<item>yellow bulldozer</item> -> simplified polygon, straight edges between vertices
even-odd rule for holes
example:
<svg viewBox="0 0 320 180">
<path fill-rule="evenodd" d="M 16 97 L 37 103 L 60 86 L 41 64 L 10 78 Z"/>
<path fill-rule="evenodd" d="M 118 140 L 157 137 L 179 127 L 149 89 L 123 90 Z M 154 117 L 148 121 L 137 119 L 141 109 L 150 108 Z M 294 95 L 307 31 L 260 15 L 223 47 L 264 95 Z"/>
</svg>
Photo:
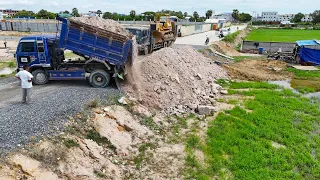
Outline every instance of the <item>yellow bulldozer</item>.
<svg viewBox="0 0 320 180">
<path fill-rule="evenodd" d="M 176 23 L 170 20 L 170 16 L 167 14 L 166 16 L 162 16 L 159 21 L 157 20 L 153 21 L 155 22 L 151 24 L 153 25 L 152 32 L 152 34 L 155 39 L 156 43 L 164 43 L 164 47 L 170 46 L 175 40 L 177 33 L 176 31 L 177 29 Z"/>
</svg>

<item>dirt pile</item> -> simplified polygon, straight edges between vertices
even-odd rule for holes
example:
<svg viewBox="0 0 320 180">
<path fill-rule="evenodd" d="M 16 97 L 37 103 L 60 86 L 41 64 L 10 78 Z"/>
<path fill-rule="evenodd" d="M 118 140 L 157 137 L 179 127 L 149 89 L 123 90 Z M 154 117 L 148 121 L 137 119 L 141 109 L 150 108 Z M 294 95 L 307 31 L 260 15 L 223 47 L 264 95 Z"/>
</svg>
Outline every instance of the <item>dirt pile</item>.
<svg viewBox="0 0 320 180">
<path fill-rule="evenodd" d="M 126 30 L 124 26 L 113 20 L 109 19 L 104 19 L 99 17 L 93 16 L 95 17 L 73 17 L 69 19 L 72 21 L 79 22 L 90 25 L 100 28 L 116 33 L 129 37 L 131 37 L 131 34 Z"/>
<path fill-rule="evenodd" d="M 161 49 L 148 56 L 140 56 L 135 61 L 132 67 L 128 68 L 127 82 L 122 85 L 122 89 L 130 96 L 135 97 L 143 104 L 148 107 L 155 109 L 166 110 L 168 114 L 177 113 L 190 112 L 202 105 L 210 105 L 214 104 L 214 98 L 219 96 L 221 87 L 214 83 L 216 79 L 228 77 L 225 71 L 210 59 L 195 51 L 192 47 L 186 46 L 180 46 L 178 47 Z"/>
<path fill-rule="evenodd" d="M 256 80 L 260 81 L 267 80 L 282 80 L 290 78 L 290 73 L 284 71 L 287 65 L 285 62 L 274 60 L 245 60 L 238 63 L 231 64 L 227 65 L 224 65 L 224 67 L 228 72 L 228 73 L 232 78 L 242 80 Z"/>
</svg>

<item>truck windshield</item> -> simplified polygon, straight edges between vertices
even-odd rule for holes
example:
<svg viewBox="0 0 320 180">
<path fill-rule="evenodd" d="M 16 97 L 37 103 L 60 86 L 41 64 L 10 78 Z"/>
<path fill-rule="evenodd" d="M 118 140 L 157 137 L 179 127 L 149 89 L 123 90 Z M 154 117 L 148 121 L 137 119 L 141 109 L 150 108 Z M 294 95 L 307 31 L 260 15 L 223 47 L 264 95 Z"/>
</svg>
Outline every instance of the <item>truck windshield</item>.
<svg viewBox="0 0 320 180">
<path fill-rule="evenodd" d="M 142 38 L 142 31 L 141 30 L 133 29 L 128 29 L 130 33 L 131 32 L 134 36 L 135 34 L 137 38 L 138 39 Z"/>
<path fill-rule="evenodd" d="M 21 42 L 19 48 L 19 52 L 35 52 L 34 42 Z"/>
</svg>

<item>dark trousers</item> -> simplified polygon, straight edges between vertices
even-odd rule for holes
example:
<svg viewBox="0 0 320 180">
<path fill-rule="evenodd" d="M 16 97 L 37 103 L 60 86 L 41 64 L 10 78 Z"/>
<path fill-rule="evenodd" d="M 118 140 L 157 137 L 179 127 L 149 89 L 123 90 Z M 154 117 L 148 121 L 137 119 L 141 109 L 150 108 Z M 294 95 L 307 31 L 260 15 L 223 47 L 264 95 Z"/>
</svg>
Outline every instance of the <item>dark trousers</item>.
<svg viewBox="0 0 320 180">
<path fill-rule="evenodd" d="M 22 102 L 26 103 L 30 103 L 31 99 L 31 88 L 22 88 L 22 92 L 23 90 L 22 95 Z"/>
</svg>

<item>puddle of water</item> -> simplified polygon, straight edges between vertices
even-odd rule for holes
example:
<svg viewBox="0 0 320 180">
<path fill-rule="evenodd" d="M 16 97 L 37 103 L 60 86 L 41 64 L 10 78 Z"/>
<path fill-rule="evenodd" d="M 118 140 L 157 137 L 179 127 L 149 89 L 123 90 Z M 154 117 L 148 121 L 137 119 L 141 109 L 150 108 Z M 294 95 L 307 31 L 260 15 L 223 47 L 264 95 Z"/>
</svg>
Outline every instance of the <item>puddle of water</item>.
<svg viewBox="0 0 320 180">
<path fill-rule="evenodd" d="M 297 80 L 295 79 L 291 81 L 290 80 L 278 81 L 269 81 L 270 84 L 275 84 L 280 86 L 280 87 L 292 90 L 294 93 L 301 94 L 300 92 L 295 89 L 294 88 L 294 87 L 305 86 L 309 87 L 313 87 L 318 90 L 320 89 L 318 89 L 313 86 L 308 85 L 309 83 L 313 84 L 315 83 L 319 85 L 320 88 L 320 83 L 319 81 L 309 80 Z M 303 97 L 311 98 L 312 97 L 320 97 L 320 92 L 316 92 L 312 93 L 302 94 Z"/>
<path fill-rule="evenodd" d="M 0 70 L 0 75 L 6 75 L 11 74 L 14 70 L 15 72 L 15 68 L 10 68 L 6 67 L 6 68 Z"/>
</svg>

